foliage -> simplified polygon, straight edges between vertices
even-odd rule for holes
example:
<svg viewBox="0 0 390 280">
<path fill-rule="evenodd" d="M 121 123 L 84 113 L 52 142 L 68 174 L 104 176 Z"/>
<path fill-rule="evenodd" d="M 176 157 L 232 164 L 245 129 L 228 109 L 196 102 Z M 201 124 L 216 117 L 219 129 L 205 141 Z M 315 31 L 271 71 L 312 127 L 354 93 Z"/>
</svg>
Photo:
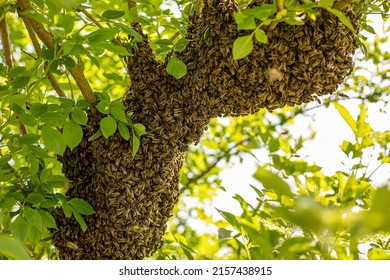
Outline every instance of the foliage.
<svg viewBox="0 0 390 280">
<path fill-rule="evenodd" d="M 88 111 L 94 106 L 103 116 L 98 133 L 91 137 L 90 141 L 102 136 L 108 138 L 118 132 L 124 139 L 133 141 L 133 158 L 146 131 L 142 124 L 131 122 L 131 112 L 126 111 L 120 100 L 129 84 L 124 65 L 127 56 L 131 55 L 142 37 L 129 22 L 140 22 L 147 33 L 157 57 L 167 61 L 167 73 L 178 79 L 186 75 L 186 65 L 171 53 L 183 51 L 189 42 L 185 38 L 187 18 L 200 4 L 196 1 L 180 0 L 175 2 L 158 0 L 137 1 L 138 13 L 122 0 L 106 1 L 68 1 L 34 0 L 34 10 L 18 12 L 16 0 L 0 1 L 0 16 L 1 28 L 8 27 L 11 53 L 7 55 L 7 40 L 2 36 L 0 73 L 0 258 L 34 259 L 57 258 L 50 240 L 57 227 L 52 212 L 61 208 L 67 218 L 75 218 L 85 231 L 86 226 L 83 216 L 94 213 L 93 208 L 85 201 L 76 198 L 68 199 L 64 194 L 69 182 L 62 174 L 59 159 L 66 149 L 75 149 L 81 141 L 88 119 Z M 183 199 L 177 208 L 177 214 L 171 223 L 164 247 L 154 257 L 160 259 L 298 259 L 360 258 L 358 244 L 371 242 L 367 258 L 388 258 L 389 240 L 388 208 L 389 190 L 383 186 L 375 186 L 367 172 L 368 166 L 363 159 L 366 152 L 378 147 L 383 149 L 378 158 L 382 166 L 389 163 L 389 131 L 375 131 L 368 122 L 368 103 L 381 104 L 388 94 L 386 90 L 389 70 L 380 65 L 390 57 L 379 48 L 382 38 L 368 44 L 362 35 L 362 47 L 377 70 L 376 79 L 357 73 L 342 91 L 362 92 L 356 98 L 361 101 L 359 117 L 354 117 L 342 104 L 330 99 L 324 101 L 325 107 L 336 107 L 355 135 L 355 142 L 345 141 L 340 146 L 346 156 L 359 161 L 347 172 L 339 171 L 332 175 L 323 174 L 320 167 L 295 157 L 308 141 L 315 139 L 315 131 L 307 137 L 295 137 L 290 131 L 296 117 L 304 115 L 310 108 L 285 109 L 272 114 L 263 111 L 256 115 L 237 119 L 229 119 L 229 125 L 214 120 L 200 146 L 193 147 L 182 170 L 181 189 Z M 248 155 L 257 156 L 260 150 L 266 153 L 269 160 L 261 160 L 254 176 L 262 184 L 250 187 L 259 200 L 253 205 L 238 194 L 234 197 L 242 209 L 242 214 L 231 214 L 228 209 L 218 209 L 221 219 L 213 219 L 207 206 L 223 187 L 220 176 L 223 161 L 226 165 L 237 159 L 244 160 Z M 319 7 L 330 9 L 334 1 L 322 1 L 315 5 L 311 2 L 297 6 L 297 1 L 284 1 L 284 8 L 278 8 L 276 3 L 236 15 L 238 29 L 253 30 L 250 36 L 238 38 L 233 47 L 234 58 L 238 59 L 250 54 L 253 36 L 257 41 L 266 44 L 268 39 L 260 26 L 281 22 L 294 23 L 296 13 L 305 12 L 314 20 Z M 27 16 L 42 24 L 53 36 L 53 44 L 40 44 L 36 37 L 28 32 L 29 25 L 23 20 Z M 363 1 L 362 10 L 380 12 L 386 21 L 389 4 L 385 1 Z M 93 87 L 93 95 L 85 95 L 74 74 L 78 68 Z M 194 221 L 207 228 L 218 227 L 217 231 L 199 232 L 190 224 Z M 362 16 L 362 28 L 375 33 L 366 18 Z M 347 25 L 342 14 L 337 16 Z"/>
</svg>

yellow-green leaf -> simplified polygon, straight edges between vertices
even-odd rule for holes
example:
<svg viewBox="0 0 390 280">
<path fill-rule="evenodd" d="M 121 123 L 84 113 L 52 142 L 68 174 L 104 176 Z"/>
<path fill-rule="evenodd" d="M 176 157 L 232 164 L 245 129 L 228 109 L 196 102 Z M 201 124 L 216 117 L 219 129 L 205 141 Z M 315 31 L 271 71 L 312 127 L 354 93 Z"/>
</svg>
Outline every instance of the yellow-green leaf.
<svg viewBox="0 0 390 280">
<path fill-rule="evenodd" d="M 253 34 L 236 38 L 233 44 L 233 58 L 234 60 L 238 60 L 243 58 L 247 56 L 252 52 L 253 48 L 253 39 L 252 41 Z"/>
</svg>

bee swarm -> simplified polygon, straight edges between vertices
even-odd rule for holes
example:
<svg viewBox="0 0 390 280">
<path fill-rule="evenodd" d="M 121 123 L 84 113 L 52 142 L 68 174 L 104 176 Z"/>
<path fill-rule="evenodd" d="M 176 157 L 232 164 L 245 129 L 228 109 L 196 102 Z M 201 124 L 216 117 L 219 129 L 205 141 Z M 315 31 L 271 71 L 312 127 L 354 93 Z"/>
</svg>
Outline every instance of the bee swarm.
<svg viewBox="0 0 390 280">
<path fill-rule="evenodd" d="M 138 54 L 128 58 L 128 69 L 131 79 L 131 86 L 124 99 L 125 106 L 133 113 L 133 121 L 144 124 L 148 134 L 142 137 L 140 149 L 133 160 L 131 156 L 132 141 L 126 141 L 117 134 L 109 139 L 101 137 L 91 142 L 86 140 L 97 131 L 101 117 L 96 110 L 89 111 L 89 125 L 85 128 L 83 142 L 72 151 L 68 149 L 62 159 L 64 173 L 73 183 L 66 195 L 87 200 L 95 209 L 96 213 L 85 218 L 89 228 L 84 233 L 74 218 L 67 219 L 58 211 L 56 217 L 59 230 L 56 234 L 54 240 L 62 259 L 142 259 L 154 253 L 162 244 L 167 222 L 178 199 L 179 193 L 179 172 L 183 162 L 183 157 L 190 144 L 198 142 L 211 119 L 218 116 L 240 116 L 255 113 L 262 108 L 273 109 L 301 104 L 315 100 L 320 96 L 333 93 L 353 69 L 353 55 L 356 48 L 355 35 L 334 16 L 323 9 L 315 21 L 305 19 L 305 25 L 296 26 L 280 23 L 273 29 L 267 27 L 268 44 L 255 43 L 253 51 L 248 57 L 237 61 L 232 60 L 232 44 L 237 37 L 249 34 L 245 31 L 238 31 L 232 14 L 239 10 L 234 0 L 215 0 L 206 5 L 201 12 L 193 14 L 189 21 L 187 37 L 189 44 L 184 52 L 175 55 L 186 63 L 188 71 L 182 79 L 177 80 L 166 73 L 164 63 L 156 60 L 145 35 L 143 41 L 138 44 Z M 357 18 L 352 11 L 345 11 L 354 26 L 358 30 Z M 256 0 L 251 7 L 271 2 L 266 0 Z"/>
</svg>

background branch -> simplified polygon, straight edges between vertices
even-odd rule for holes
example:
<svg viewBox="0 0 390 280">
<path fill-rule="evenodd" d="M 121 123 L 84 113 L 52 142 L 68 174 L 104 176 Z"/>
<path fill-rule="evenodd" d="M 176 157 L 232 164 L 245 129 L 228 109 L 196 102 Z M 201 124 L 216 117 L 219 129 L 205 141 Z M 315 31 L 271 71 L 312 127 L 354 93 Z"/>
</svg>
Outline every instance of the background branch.
<svg viewBox="0 0 390 280">
<path fill-rule="evenodd" d="M 11 69 L 13 68 L 12 55 L 12 50 L 9 35 L 6 19 L 5 15 L 4 17 L 0 22 L 0 32 L 1 40 L 3 48 L 3 53 L 5 62 L 8 68 Z M 27 129 L 25 125 L 19 121 L 18 115 L 16 118 L 18 119 L 19 123 L 18 127 L 20 135 L 21 134 L 27 134 Z"/>
<path fill-rule="evenodd" d="M 3 47 L 3 53 L 5 62 L 9 69 L 13 68 L 13 66 L 11 54 L 11 46 L 10 42 L 8 29 L 5 17 L 0 21 L 0 27 L 1 39 Z"/>
<path fill-rule="evenodd" d="M 67 67 L 67 68 L 76 82 L 85 100 L 91 104 L 95 104 L 97 101 L 92 89 L 85 76 L 80 66 L 76 64 L 76 66 L 72 67 Z M 32 29 L 38 37 L 45 45 L 47 48 L 51 49 L 60 48 L 55 42 L 54 38 L 44 27 L 41 23 L 29 17 L 29 22 L 31 25 Z M 32 10 L 33 8 L 29 0 L 18 0 L 17 3 L 22 14 L 27 11 Z"/>
</svg>

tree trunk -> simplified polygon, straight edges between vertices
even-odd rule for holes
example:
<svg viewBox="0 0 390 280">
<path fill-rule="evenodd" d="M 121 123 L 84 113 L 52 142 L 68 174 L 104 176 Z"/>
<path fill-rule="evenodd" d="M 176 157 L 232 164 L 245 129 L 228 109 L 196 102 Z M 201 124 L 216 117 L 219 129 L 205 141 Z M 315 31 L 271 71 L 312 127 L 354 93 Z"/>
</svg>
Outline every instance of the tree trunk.
<svg viewBox="0 0 390 280">
<path fill-rule="evenodd" d="M 295 105 L 314 100 L 322 95 L 333 93 L 351 72 L 353 67 L 352 56 L 356 47 L 354 40 L 355 35 L 330 13 L 322 10 L 316 21 L 306 20 L 304 25 L 296 26 L 280 23 L 275 28 L 265 27 L 270 42 L 266 44 L 255 43 L 253 53 L 246 58 L 234 62 L 232 56 L 232 43 L 239 36 L 248 35 L 246 31 L 238 32 L 232 13 L 239 11 L 235 0 L 217 0 L 208 2 L 201 12 L 194 13 L 189 20 L 187 38 L 190 42 L 185 51 L 176 55 L 187 64 L 188 72 L 180 81 L 168 75 L 165 70 L 165 63 L 156 60 L 145 35 L 143 41 L 138 44 L 138 52 L 127 60 L 132 85 L 123 99 L 128 112 L 133 112 L 132 120 L 145 125 L 148 134 L 141 138 L 141 147 L 133 160 L 131 156 L 132 142 L 126 141 L 118 134 L 108 139 L 101 137 L 91 142 L 86 140 L 97 131 L 101 117 L 96 110 L 89 111 L 89 123 L 84 132 L 84 140 L 73 151 L 67 150 L 62 159 L 64 173 L 72 183 L 67 195 L 87 200 L 96 210 L 96 214 L 86 217 L 88 228 L 84 233 L 74 219 L 67 219 L 60 213 L 56 215 L 59 230 L 54 239 L 62 259 L 142 259 L 151 255 L 161 246 L 167 223 L 179 198 L 179 172 L 183 162 L 183 157 L 190 144 L 198 142 L 211 119 L 218 116 L 240 116 L 254 113 L 263 108 L 271 110 L 288 105 Z M 250 6 L 254 7 L 270 1 L 258 0 Z M 357 24 L 352 12 L 347 12 L 351 22 Z"/>
</svg>

